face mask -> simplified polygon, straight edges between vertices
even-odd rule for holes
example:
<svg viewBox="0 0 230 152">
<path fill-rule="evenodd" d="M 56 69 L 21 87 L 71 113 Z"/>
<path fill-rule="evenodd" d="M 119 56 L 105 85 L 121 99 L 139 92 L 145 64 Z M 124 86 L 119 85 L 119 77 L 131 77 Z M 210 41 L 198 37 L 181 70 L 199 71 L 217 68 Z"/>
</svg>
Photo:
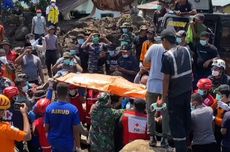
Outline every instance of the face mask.
<svg viewBox="0 0 230 152">
<path fill-rule="evenodd" d="M 154 40 L 157 42 L 161 42 L 161 37 L 159 36 L 155 37 L 154 36 Z"/>
<path fill-rule="evenodd" d="M 198 94 L 201 94 L 199 95 L 204 96 L 205 94 L 204 90 L 202 90 L 198 89 Z"/>
<path fill-rule="evenodd" d="M 128 58 L 129 57 L 128 54 L 126 54 L 121 56 L 124 58 Z"/>
<path fill-rule="evenodd" d="M 128 45 L 128 42 L 126 41 L 121 41 L 121 45 L 119 46 Z"/>
<path fill-rule="evenodd" d="M 66 59 L 62 62 L 66 65 L 69 65 L 71 61 L 68 59 Z"/>
<path fill-rule="evenodd" d="M 2 64 L 7 64 L 8 62 L 6 56 L 2 56 L 1 58 L 0 56 L 0 62 L 4 63 Z"/>
<path fill-rule="evenodd" d="M 78 44 L 82 45 L 84 43 L 84 39 L 77 39 Z"/>
<path fill-rule="evenodd" d="M 51 3 L 51 6 L 55 7 L 57 5 L 55 3 Z"/>
<path fill-rule="evenodd" d="M 200 40 L 200 44 L 203 46 L 207 45 L 207 41 L 205 40 Z"/>
<path fill-rule="evenodd" d="M 28 86 L 27 85 L 23 87 L 22 86 L 22 91 L 25 93 L 29 92 L 28 91 Z"/>
<path fill-rule="evenodd" d="M 38 16 L 36 17 L 41 17 L 42 14 L 40 13 L 36 15 Z"/>
<path fill-rule="evenodd" d="M 182 38 L 178 37 L 177 36 L 176 41 L 179 45 L 182 41 Z"/>
<path fill-rule="evenodd" d="M 220 72 L 215 70 L 212 70 L 212 76 L 217 77 L 215 76 L 219 76 Z"/>
<path fill-rule="evenodd" d="M 92 41 L 94 45 L 95 44 L 98 44 L 100 39 L 99 37 L 93 37 Z"/>
<path fill-rule="evenodd" d="M 71 96 L 75 96 L 77 94 L 77 90 L 69 90 L 70 97 Z"/>
<path fill-rule="evenodd" d="M 70 50 L 70 54 L 73 56 L 77 54 L 77 51 L 75 50 Z"/>
<path fill-rule="evenodd" d="M 128 28 L 122 28 L 122 32 L 124 33 L 128 33 Z"/>
<path fill-rule="evenodd" d="M 218 94 L 216 94 L 216 99 L 219 101 L 221 101 L 222 97 L 222 95 Z"/>
</svg>

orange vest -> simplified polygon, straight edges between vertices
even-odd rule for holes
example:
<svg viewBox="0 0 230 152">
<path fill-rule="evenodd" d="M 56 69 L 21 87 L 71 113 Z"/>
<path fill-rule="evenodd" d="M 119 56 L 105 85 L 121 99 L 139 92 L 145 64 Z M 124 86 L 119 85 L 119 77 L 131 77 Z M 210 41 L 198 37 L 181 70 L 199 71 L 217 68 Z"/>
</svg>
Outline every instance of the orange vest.
<svg viewBox="0 0 230 152">
<path fill-rule="evenodd" d="M 217 112 L 215 120 L 215 124 L 220 127 L 222 126 L 222 123 L 224 115 L 226 111 L 223 109 L 219 107 L 218 109 L 217 107 Z"/>
<path fill-rule="evenodd" d="M 123 144 L 125 145 L 137 139 L 149 140 L 149 136 L 147 134 L 147 115 L 142 113 L 139 113 L 135 111 L 134 111 L 129 110 L 124 112 L 121 120 L 123 128 Z"/>
</svg>

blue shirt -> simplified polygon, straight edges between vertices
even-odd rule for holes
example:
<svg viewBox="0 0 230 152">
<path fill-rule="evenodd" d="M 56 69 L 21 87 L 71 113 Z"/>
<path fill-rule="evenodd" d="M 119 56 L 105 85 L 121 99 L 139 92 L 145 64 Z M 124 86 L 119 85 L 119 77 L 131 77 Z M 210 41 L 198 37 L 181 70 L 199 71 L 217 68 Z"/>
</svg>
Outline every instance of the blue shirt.
<svg viewBox="0 0 230 152">
<path fill-rule="evenodd" d="M 69 149 L 71 150 L 74 146 L 74 141 L 73 126 L 78 125 L 80 124 L 80 120 L 79 113 L 77 108 L 71 104 L 66 102 L 53 102 L 47 107 L 46 112 L 45 119 L 45 123 L 49 125 L 48 140 L 52 147 L 59 147 L 63 149 Z"/>
</svg>

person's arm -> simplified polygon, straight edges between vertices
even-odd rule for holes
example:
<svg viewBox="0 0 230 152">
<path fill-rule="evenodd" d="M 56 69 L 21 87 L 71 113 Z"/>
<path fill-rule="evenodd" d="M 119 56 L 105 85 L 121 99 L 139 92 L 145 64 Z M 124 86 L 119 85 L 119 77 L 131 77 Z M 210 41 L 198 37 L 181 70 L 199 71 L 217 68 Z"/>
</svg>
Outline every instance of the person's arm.
<svg viewBox="0 0 230 152">
<path fill-rule="evenodd" d="M 16 64 L 20 65 L 22 62 L 23 56 L 26 55 L 27 51 L 24 50 L 24 51 L 21 55 L 16 58 L 15 63 Z"/>
<path fill-rule="evenodd" d="M 46 82 L 45 81 L 44 79 L 44 75 L 42 69 L 41 61 L 42 60 L 38 59 L 38 69 L 39 73 L 42 83 Z"/>
<path fill-rule="evenodd" d="M 223 118 L 223 121 L 221 130 L 221 134 L 224 136 L 227 134 L 228 130 L 227 129 L 230 124 L 230 120 L 229 117 L 230 115 L 227 113 L 226 112 Z"/>
<path fill-rule="evenodd" d="M 87 48 L 88 44 L 91 40 L 92 36 L 92 34 L 90 34 L 88 38 L 86 40 L 81 46 L 82 50 L 83 49 Z"/>
<path fill-rule="evenodd" d="M 33 35 L 34 32 L 34 28 L 35 24 L 34 17 L 32 20 L 31 32 Z"/>
<path fill-rule="evenodd" d="M 151 58 L 153 50 L 152 52 L 150 48 L 152 48 L 151 46 L 148 51 L 146 53 L 144 57 L 144 61 L 143 59 L 145 65 L 146 64 L 150 64 L 151 62 Z"/>
<path fill-rule="evenodd" d="M 102 39 L 104 40 L 104 43 L 108 44 L 106 45 L 111 45 L 113 43 L 107 39 L 105 35 L 102 35 Z"/>
<path fill-rule="evenodd" d="M 147 42 L 144 42 L 142 45 L 141 53 L 140 58 L 140 62 L 143 62 L 145 57 L 147 46 Z"/>
<path fill-rule="evenodd" d="M 5 30 L 3 26 L 2 25 L 2 30 L 1 34 L 3 41 L 5 38 Z"/>
<path fill-rule="evenodd" d="M 164 104 L 167 100 L 168 96 L 169 85 L 170 77 L 170 75 L 169 74 L 164 74 L 163 83 L 163 93 L 162 98 Z"/>
<path fill-rule="evenodd" d="M 73 131 L 74 135 L 75 143 L 77 151 L 78 152 L 78 150 L 82 149 L 81 148 L 80 143 L 80 125 L 74 125 L 73 127 Z"/>
<path fill-rule="evenodd" d="M 28 108 L 26 104 L 25 103 L 21 103 L 23 104 L 23 107 L 20 107 L 20 112 L 22 113 L 23 119 L 23 130 L 26 134 L 24 138 L 24 141 L 29 141 L 31 138 L 31 131 L 29 122 L 27 112 L 28 114 Z"/>
<path fill-rule="evenodd" d="M 77 72 L 82 73 L 83 69 L 80 65 L 80 64 L 77 63 L 76 66 Z"/>
</svg>

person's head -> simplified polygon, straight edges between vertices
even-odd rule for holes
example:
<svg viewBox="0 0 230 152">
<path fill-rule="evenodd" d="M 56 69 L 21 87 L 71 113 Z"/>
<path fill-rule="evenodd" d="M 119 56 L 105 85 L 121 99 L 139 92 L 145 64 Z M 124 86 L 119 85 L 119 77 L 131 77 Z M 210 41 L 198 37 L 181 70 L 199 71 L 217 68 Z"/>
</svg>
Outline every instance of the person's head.
<svg viewBox="0 0 230 152">
<path fill-rule="evenodd" d="M 54 34 L 56 29 L 54 29 L 56 28 L 52 25 L 48 27 L 48 30 L 49 34 L 53 35 Z"/>
<path fill-rule="evenodd" d="M 82 45 L 85 41 L 85 36 L 82 34 L 78 34 L 77 37 L 77 44 Z"/>
<path fill-rule="evenodd" d="M 182 45 L 186 45 L 186 31 L 182 30 L 181 30 L 177 32 L 176 35 L 176 40 L 177 44 Z"/>
<path fill-rule="evenodd" d="M 56 87 L 57 97 L 59 100 L 63 100 L 66 101 L 64 100 L 68 99 L 69 91 L 68 84 L 61 82 L 59 82 Z"/>
<path fill-rule="evenodd" d="M 140 28 L 140 35 L 141 37 L 145 37 L 147 34 L 147 26 L 146 25 L 142 25 Z"/>
<path fill-rule="evenodd" d="M 19 91 L 18 88 L 14 86 L 9 86 L 11 87 L 7 87 L 3 90 L 3 94 L 9 98 L 11 100 L 15 101 L 16 97 L 19 95 Z"/>
<path fill-rule="evenodd" d="M 131 43 L 130 38 L 128 34 L 122 34 L 119 40 L 120 42 L 120 46 L 126 45 L 130 45 Z"/>
<path fill-rule="evenodd" d="M 178 4 L 182 5 L 186 4 L 187 0 L 177 0 Z"/>
<path fill-rule="evenodd" d="M 51 102 L 49 99 L 45 98 L 42 98 L 37 101 L 35 106 L 34 109 L 35 114 L 40 115 L 38 116 L 43 116 L 45 114 L 46 110 L 46 109 Z"/>
<path fill-rule="evenodd" d="M 129 45 L 122 45 L 120 50 L 123 58 L 128 58 L 131 54 L 131 49 Z"/>
<path fill-rule="evenodd" d="M 148 75 L 143 75 L 141 78 L 140 83 L 144 85 L 146 85 L 148 80 L 149 75 L 148 77 Z"/>
<path fill-rule="evenodd" d="M 192 93 L 191 100 L 192 107 L 196 108 L 197 106 L 202 105 L 204 99 L 203 98 L 199 93 L 194 93 L 193 95 Z"/>
<path fill-rule="evenodd" d="M 92 39 L 92 43 L 97 45 L 98 44 L 100 43 L 100 34 L 99 33 L 95 33 L 94 35 L 93 33 Z"/>
<path fill-rule="evenodd" d="M 154 40 L 155 34 L 156 36 L 155 29 L 153 28 L 149 28 L 147 31 L 147 39 L 151 41 L 155 41 Z"/>
<path fill-rule="evenodd" d="M 42 16 L 42 12 L 41 9 L 37 9 L 36 12 L 37 17 L 41 17 Z"/>
<path fill-rule="evenodd" d="M 175 45 L 176 45 L 176 36 L 175 32 L 169 29 L 166 29 L 161 32 L 161 36 L 162 44 L 165 49 L 165 50 L 169 50 L 170 49 Z"/>
<path fill-rule="evenodd" d="M 29 89 L 26 83 L 26 80 L 21 78 L 17 78 L 15 81 L 15 85 L 17 86 L 20 93 L 23 93 L 21 92 L 26 93 L 30 90 Z"/>
<path fill-rule="evenodd" d="M 200 37 L 200 44 L 203 46 L 207 46 L 209 42 L 210 33 L 205 31 L 203 32 L 201 32 Z"/>
<path fill-rule="evenodd" d="M 212 89 L 213 85 L 211 80 L 207 78 L 203 78 L 199 80 L 197 84 L 198 91 L 198 95 L 199 93 L 202 97 L 206 97 L 211 89 Z"/>
<path fill-rule="evenodd" d="M 140 99 L 136 99 L 135 101 L 134 99 L 134 106 L 135 110 L 141 113 L 145 113 L 146 105 L 146 104 L 145 100 Z"/>
<path fill-rule="evenodd" d="M 55 6 L 56 4 L 56 0 L 51 0 L 50 2 L 51 6 Z"/>
<path fill-rule="evenodd" d="M 226 67 L 225 61 L 221 59 L 215 59 L 217 60 L 213 60 L 212 67 L 212 76 L 215 78 L 219 78 L 224 74 Z"/>
<path fill-rule="evenodd" d="M 126 23 L 123 23 L 121 27 L 120 27 L 122 31 L 122 33 L 129 33 L 131 28 L 131 25 L 129 23 L 125 22 Z"/>
<path fill-rule="evenodd" d="M 6 53 L 4 49 L 0 49 L 0 57 L 6 56 Z"/>
<path fill-rule="evenodd" d="M 10 45 L 9 41 L 5 40 L 3 40 L 0 45 L 1 45 L 4 50 L 5 50 L 6 54 L 8 54 L 9 53 L 11 48 L 11 43 Z"/>
<path fill-rule="evenodd" d="M 26 55 L 31 55 L 32 53 L 32 48 L 31 43 L 25 43 L 24 47 L 24 51 L 28 52 L 27 53 Z"/>
<path fill-rule="evenodd" d="M 4 118 L 4 114 L 5 110 L 9 109 L 11 105 L 11 103 L 9 99 L 9 98 L 4 95 L 0 94 L 0 120 L 1 120 L 3 116 Z"/>
<path fill-rule="evenodd" d="M 63 60 L 64 58 L 63 63 L 65 65 L 69 65 L 71 61 L 71 56 L 70 52 L 64 52 L 63 55 Z"/>
<path fill-rule="evenodd" d="M 73 98 L 77 96 L 79 96 L 78 89 L 78 87 L 73 85 L 70 85 L 69 88 L 69 95 L 72 99 Z"/>
<path fill-rule="evenodd" d="M 98 101 L 99 105 L 110 107 L 111 105 L 111 99 L 109 94 L 105 92 L 100 92 L 102 93 L 99 93 L 98 97 Z"/>
<path fill-rule="evenodd" d="M 204 14 L 199 13 L 201 14 L 197 14 L 194 16 L 194 20 L 196 24 L 203 24 L 203 23 L 205 19 L 205 18 Z"/>
<path fill-rule="evenodd" d="M 218 101 L 222 101 L 226 103 L 229 103 L 230 87 L 228 86 L 230 85 L 225 84 L 221 85 L 217 88 L 214 90 L 215 95 L 216 93 L 216 98 Z"/>
</svg>

